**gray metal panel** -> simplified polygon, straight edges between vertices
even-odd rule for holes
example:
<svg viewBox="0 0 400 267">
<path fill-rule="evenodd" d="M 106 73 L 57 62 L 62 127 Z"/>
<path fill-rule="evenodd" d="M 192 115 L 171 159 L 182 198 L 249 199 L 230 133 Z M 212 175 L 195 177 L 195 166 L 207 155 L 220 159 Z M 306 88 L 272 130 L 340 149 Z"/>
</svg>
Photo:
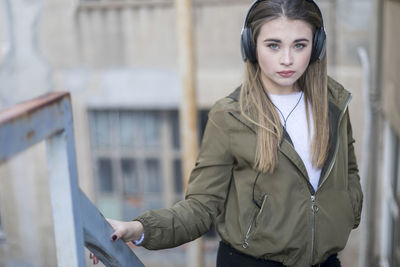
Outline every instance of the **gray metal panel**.
<svg viewBox="0 0 400 267">
<path fill-rule="evenodd" d="M 53 93 L 25 102 L 19 104 L 13 107 L 0 112 L 0 162 L 1 162 L 39 142 L 44 140 L 64 128 L 63 111 L 61 104 L 63 100 L 69 102 L 69 94 L 65 93 Z"/>
<path fill-rule="evenodd" d="M 136 256 L 122 240 L 111 242 L 110 237 L 113 231 L 112 229 L 103 216 L 90 201 L 84 193 L 80 191 L 80 208 L 82 216 L 85 240 L 86 247 L 91 251 L 107 266 L 144 266 Z M 115 257 L 111 258 L 107 255 L 112 255 Z"/>
<path fill-rule="evenodd" d="M 56 244 L 58 267 L 78 266 L 85 266 L 85 260 L 83 250 L 84 241 L 82 227 L 79 201 L 77 176 L 75 162 L 75 155 L 71 155 L 70 151 L 73 145 L 67 130 L 51 136 L 46 142 L 47 146 L 47 152 L 49 175 L 49 183 L 52 209 L 53 213 L 54 228 Z"/>
</svg>

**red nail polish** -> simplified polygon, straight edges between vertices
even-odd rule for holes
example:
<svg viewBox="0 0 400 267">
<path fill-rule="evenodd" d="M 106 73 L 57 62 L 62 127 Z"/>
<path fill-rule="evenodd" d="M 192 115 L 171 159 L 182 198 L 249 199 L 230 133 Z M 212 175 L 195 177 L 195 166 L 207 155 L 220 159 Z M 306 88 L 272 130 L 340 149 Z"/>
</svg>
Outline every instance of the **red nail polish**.
<svg viewBox="0 0 400 267">
<path fill-rule="evenodd" d="M 112 239 L 114 242 L 117 238 L 117 236 L 115 235 L 114 236 L 113 234 Z"/>
</svg>

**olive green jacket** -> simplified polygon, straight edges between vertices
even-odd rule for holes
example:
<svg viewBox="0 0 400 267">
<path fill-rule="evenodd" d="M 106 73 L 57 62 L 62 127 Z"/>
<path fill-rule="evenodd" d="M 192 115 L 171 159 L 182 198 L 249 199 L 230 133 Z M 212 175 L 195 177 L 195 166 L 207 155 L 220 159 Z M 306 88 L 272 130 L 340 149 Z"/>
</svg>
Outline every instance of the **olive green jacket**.
<svg viewBox="0 0 400 267">
<path fill-rule="evenodd" d="M 329 77 L 328 84 L 329 91 L 330 145 L 328 158 L 322 169 L 318 188 L 316 193 L 309 181 L 306 169 L 300 157 L 296 152 L 288 135 L 285 133 L 278 152 L 278 168 L 271 174 L 258 173 L 253 167 L 255 158 L 256 140 L 255 127 L 241 115 L 238 100 L 240 93 L 240 87 L 228 97 L 221 99 L 212 107 L 197 160 L 191 175 L 185 199 L 168 209 L 149 211 L 135 219 L 144 224 L 144 239 L 141 245 L 149 249 L 159 249 L 173 247 L 195 239 L 208 231 L 215 223 L 219 236 L 237 250 L 252 256 L 281 262 L 285 265 L 304 267 L 320 263 L 326 260 L 329 255 L 340 251 L 345 247 L 350 231 L 358 226 L 360 219 L 363 195 L 361 189 L 353 144 L 352 131 L 347 107 L 352 95 Z M 257 183 L 252 189 L 256 179 Z M 253 189 L 255 202 L 253 202 Z"/>
</svg>

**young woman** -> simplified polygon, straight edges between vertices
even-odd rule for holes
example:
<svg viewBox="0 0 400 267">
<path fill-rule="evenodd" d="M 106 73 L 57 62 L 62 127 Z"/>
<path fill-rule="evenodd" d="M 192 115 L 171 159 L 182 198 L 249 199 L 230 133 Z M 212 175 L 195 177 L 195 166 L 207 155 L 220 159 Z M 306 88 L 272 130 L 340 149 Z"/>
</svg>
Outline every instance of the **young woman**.
<svg viewBox="0 0 400 267">
<path fill-rule="evenodd" d="M 362 195 L 354 149 L 348 106 L 351 96 L 342 86 L 327 76 L 326 41 L 322 15 L 316 3 L 311 0 L 257 0 L 250 8 L 246 17 L 242 33 L 242 55 L 245 62 L 245 75 L 243 84 L 230 95 L 220 100 L 212 107 L 196 164 L 192 172 L 185 199 L 171 208 L 149 211 L 130 222 L 108 220 L 115 230 L 111 240 L 133 241 L 149 249 L 158 249 L 174 247 L 195 239 L 208 231 L 215 224 L 221 239 L 216 266 L 341 266 L 336 254 L 345 247 L 350 231 L 359 225 L 362 202 Z"/>
</svg>

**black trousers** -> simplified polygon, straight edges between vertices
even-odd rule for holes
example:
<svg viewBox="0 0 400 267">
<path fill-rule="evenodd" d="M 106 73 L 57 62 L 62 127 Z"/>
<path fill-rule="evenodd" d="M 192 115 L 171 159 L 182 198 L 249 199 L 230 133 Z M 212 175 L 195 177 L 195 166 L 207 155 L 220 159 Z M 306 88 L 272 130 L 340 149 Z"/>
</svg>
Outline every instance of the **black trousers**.
<svg viewBox="0 0 400 267">
<path fill-rule="evenodd" d="M 227 244 L 221 241 L 219 247 L 217 257 L 217 267 L 286 267 L 282 263 L 274 261 L 259 259 L 253 257 L 242 253 L 236 250 Z M 341 263 L 337 257 L 337 254 L 333 254 L 324 262 L 319 265 L 315 265 L 315 267 L 341 267 Z"/>
</svg>

